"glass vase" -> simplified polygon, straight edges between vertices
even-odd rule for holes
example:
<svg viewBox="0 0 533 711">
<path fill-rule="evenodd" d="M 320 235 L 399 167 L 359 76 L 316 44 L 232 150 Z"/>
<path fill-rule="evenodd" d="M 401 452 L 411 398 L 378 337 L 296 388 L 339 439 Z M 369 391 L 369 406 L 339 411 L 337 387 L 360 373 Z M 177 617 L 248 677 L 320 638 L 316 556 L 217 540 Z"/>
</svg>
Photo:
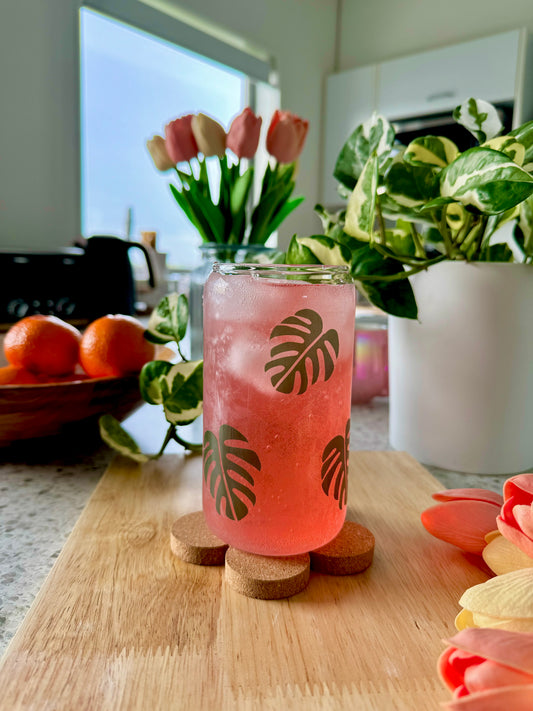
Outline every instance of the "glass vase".
<svg viewBox="0 0 533 711">
<path fill-rule="evenodd" d="M 205 243 L 200 246 L 202 261 L 200 265 L 192 271 L 190 276 L 189 299 L 190 327 L 190 356 L 192 360 L 200 360 L 203 356 L 203 309 L 202 305 L 204 285 L 211 272 L 214 263 L 271 263 L 279 252 L 278 248 L 255 244 L 250 245 L 234 244 Z"/>
</svg>

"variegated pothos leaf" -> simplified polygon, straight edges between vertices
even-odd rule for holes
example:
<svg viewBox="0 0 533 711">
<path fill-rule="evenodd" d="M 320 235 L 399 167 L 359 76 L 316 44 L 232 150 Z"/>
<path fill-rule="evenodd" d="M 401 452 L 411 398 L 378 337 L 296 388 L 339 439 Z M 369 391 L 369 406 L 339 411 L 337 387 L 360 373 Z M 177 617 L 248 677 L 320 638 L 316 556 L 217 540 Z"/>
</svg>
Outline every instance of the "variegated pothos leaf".
<svg viewBox="0 0 533 711">
<path fill-rule="evenodd" d="M 461 202 L 464 206 L 472 206 L 486 214 L 495 214 L 510 209 L 524 200 L 533 192 L 533 177 L 502 153 L 488 148 L 475 147 L 468 150 L 463 153 L 440 173 L 441 196 Z"/>
<path fill-rule="evenodd" d="M 129 458 L 141 463 L 148 461 L 149 457 L 142 453 L 134 439 L 123 428 L 116 418 L 109 414 L 99 417 L 99 429 L 101 437 L 106 444 L 119 453 Z"/>
<path fill-rule="evenodd" d="M 183 338 L 186 332 L 188 320 L 188 302 L 187 297 L 183 294 L 171 293 L 163 298 L 151 314 L 145 334 L 145 337 L 152 342 L 162 344 L 172 341 L 180 342 Z"/>
<path fill-rule="evenodd" d="M 513 130 L 507 135 L 513 138 L 524 146 L 525 152 L 522 167 L 529 172 L 533 171 L 533 121 L 530 121 Z"/>
<path fill-rule="evenodd" d="M 192 421 L 202 414 L 203 406 L 203 360 L 182 362 L 172 364 L 165 361 L 152 361 L 146 364 L 141 371 L 139 380 L 141 393 L 143 397 L 148 403 L 156 405 L 163 405 L 165 416 L 168 422 L 172 424 L 186 424 Z"/>
<path fill-rule="evenodd" d="M 385 117 L 374 113 L 368 120 L 357 127 L 345 143 L 338 157 L 334 171 L 334 177 L 351 191 L 362 174 L 369 159 L 374 154 L 377 158 L 377 166 L 381 173 L 385 172 L 391 160 L 391 150 L 393 146 L 395 135 L 394 130 Z"/>
<path fill-rule="evenodd" d="M 372 241 L 372 237 L 375 217 L 376 198 L 378 182 L 378 160 L 376 154 L 372 154 L 369 158 L 357 183 L 348 201 L 344 230 L 349 235 L 365 241 Z"/>
<path fill-rule="evenodd" d="M 415 166 L 422 166 L 440 169 L 452 162 L 458 156 L 459 151 L 456 145 L 449 139 L 445 137 L 433 136 L 426 136 L 415 139 L 408 145 L 403 156 L 405 162 Z"/>
<path fill-rule="evenodd" d="M 499 136 L 484 143 L 482 147 L 490 148 L 501 152 L 505 154 L 518 165 L 522 167 L 523 165 L 525 154 L 525 147 L 513 138 L 508 136 Z"/>
<path fill-rule="evenodd" d="M 497 111 L 493 105 L 481 99 L 469 98 L 454 110 L 453 117 L 460 125 L 462 125 L 474 135 L 480 144 L 484 143 L 498 135 L 502 131 L 503 125 L 498 115 Z"/>
</svg>

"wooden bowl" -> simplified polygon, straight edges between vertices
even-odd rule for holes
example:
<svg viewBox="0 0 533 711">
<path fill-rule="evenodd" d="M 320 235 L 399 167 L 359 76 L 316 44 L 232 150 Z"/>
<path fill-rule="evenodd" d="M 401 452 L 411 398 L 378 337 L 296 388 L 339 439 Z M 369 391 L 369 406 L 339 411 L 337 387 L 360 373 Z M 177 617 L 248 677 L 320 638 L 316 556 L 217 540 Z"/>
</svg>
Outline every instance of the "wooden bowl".
<svg viewBox="0 0 533 711">
<path fill-rule="evenodd" d="M 66 382 L 24 385 L 0 385 L 0 446 L 6 446 L 16 441 L 65 433 L 74 426 L 90 427 L 92 432 L 96 429 L 99 416 L 108 412 L 120 420 L 133 411 L 143 403 L 139 389 L 139 380 L 137 375 L 122 377 L 95 378 Z"/>
</svg>

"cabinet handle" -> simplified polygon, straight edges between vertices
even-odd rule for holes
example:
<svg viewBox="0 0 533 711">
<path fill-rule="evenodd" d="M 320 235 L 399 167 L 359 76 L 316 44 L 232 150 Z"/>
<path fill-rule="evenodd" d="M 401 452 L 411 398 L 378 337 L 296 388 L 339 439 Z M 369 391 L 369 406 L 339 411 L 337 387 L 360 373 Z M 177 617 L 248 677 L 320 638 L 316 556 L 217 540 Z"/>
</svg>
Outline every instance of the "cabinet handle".
<svg viewBox="0 0 533 711">
<path fill-rule="evenodd" d="M 452 90 L 447 90 L 449 91 L 444 91 L 432 94 L 428 96 L 426 100 L 429 102 L 435 101 L 443 99 L 450 99 L 456 97 L 456 92 Z"/>
</svg>

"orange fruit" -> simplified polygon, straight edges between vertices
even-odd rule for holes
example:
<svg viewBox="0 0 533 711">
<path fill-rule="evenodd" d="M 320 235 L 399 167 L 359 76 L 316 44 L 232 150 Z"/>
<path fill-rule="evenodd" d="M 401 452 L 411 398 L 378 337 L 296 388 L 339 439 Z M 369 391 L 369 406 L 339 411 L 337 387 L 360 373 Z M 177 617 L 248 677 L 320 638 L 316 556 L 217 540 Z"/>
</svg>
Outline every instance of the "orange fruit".
<svg viewBox="0 0 533 711">
<path fill-rule="evenodd" d="M 22 368 L 18 368 L 12 365 L 9 365 L 0 367 L 0 385 L 36 384 L 37 383 L 42 382 L 37 375 Z"/>
<path fill-rule="evenodd" d="M 87 374 L 92 377 L 121 376 L 139 372 L 144 364 L 154 358 L 155 346 L 144 338 L 144 328 L 138 320 L 130 316 L 117 314 L 104 316 L 92 322 L 87 328 L 83 334 L 80 346 L 80 363 Z"/>
<path fill-rule="evenodd" d="M 48 315 L 31 315 L 22 319 L 10 327 L 5 337 L 4 344 L 4 353 L 10 365 L 30 371 L 37 374 L 54 375 L 66 375 L 73 372 L 78 361 L 78 352 L 81 334 L 75 327 L 54 316 Z"/>
</svg>

